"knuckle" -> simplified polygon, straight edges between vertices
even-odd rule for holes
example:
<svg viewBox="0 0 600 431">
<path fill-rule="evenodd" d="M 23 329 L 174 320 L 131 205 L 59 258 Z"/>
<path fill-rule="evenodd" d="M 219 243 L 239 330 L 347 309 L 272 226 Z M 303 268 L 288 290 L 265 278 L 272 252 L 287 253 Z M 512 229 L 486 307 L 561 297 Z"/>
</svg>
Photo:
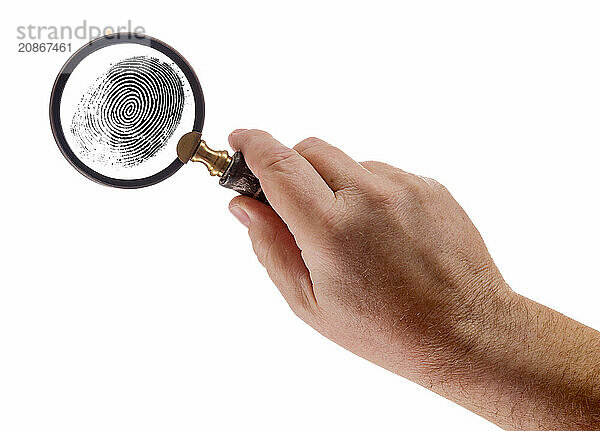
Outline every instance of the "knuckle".
<svg viewBox="0 0 600 431">
<path fill-rule="evenodd" d="M 431 195 L 432 189 L 430 185 L 425 181 L 421 178 L 415 175 L 410 174 L 404 176 L 403 181 L 400 182 L 399 185 L 400 190 L 404 196 L 411 199 L 420 200 L 424 200 L 428 199 Z"/>
<path fill-rule="evenodd" d="M 370 161 L 364 161 L 359 163 L 364 167 L 368 169 L 379 169 L 383 170 L 384 169 L 388 169 L 392 168 L 392 166 L 386 163 L 378 161 L 368 160 Z"/>
<path fill-rule="evenodd" d="M 390 208 L 396 210 L 400 205 L 413 204 L 423 205 L 433 197 L 433 190 L 426 182 L 412 174 L 403 173 L 394 182 L 386 181 L 372 181 L 362 188 L 362 198 L 365 204 L 373 208 Z"/>
<path fill-rule="evenodd" d="M 273 248 L 277 241 L 277 234 L 267 234 L 263 231 L 258 232 L 251 228 L 248 232 L 251 240 L 253 250 L 258 260 L 263 267 L 269 267 L 272 261 Z"/>
<path fill-rule="evenodd" d="M 426 185 L 423 181 L 419 181 L 418 179 L 412 176 L 407 176 L 405 180 L 401 184 L 402 189 L 410 196 L 415 197 L 421 197 L 426 191 Z"/>
<path fill-rule="evenodd" d="M 305 320 L 314 313 L 317 307 L 316 301 L 313 290 L 312 284 L 310 285 L 307 283 L 300 282 L 297 292 L 297 299 L 296 304 L 290 306 L 296 315 L 303 320 Z"/>
<path fill-rule="evenodd" d="M 265 173 L 269 174 L 285 172 L 285 171 L 289 170 L 289 166 L 293 163 L 295 159 L 298 155 L 294 152 L 288 149 L 283 150 L 275 151 L 265 155 L 261 164 L 261 170 L 263 174 Z"/>
<path fill-rule="evenodd" d="M 347 203 L 342 199 L 338 199 L 332 207 L 321 211 L 318 215 L 318 219 L 320 220 L 320 224 L 324 232 L 331 236 L 336 237 L 343 235 L 347 232 L 349 227 L 351 218 L 350 210 Z"/>
<path fill-rule="evenodd" d="M 392 189 L 386 184 L 382 181 L 372 181 L 365 185 L 362 189 L 362 196 L 365 201 L 370 205 L 377 206 L 381 206 L 386 204 L 394 197 L 394 193 Z"/>
<path fill-rule="evenodd" d="M 239 142 L 252 145 L 263 141 L 266 139 L 271 138 L 270 134 L 264 131 L 256 129 L 252 129 L 243 132 L 239 134 L 236 138 Z"/>
<path fill-rule="evenodd" d="M 304 294 L 300 293 L 301 297 L 299 298 L 293 303 L 290 301 L 286 301 L 289 307 L 296 317 L 305 322 L 310 324 L 312 319 L 312 311 L 307 299 L 304 299 Z"/>
<path fill-rule="evenodd" d="M 294 150 L 298 152 L 299 154 L 303 154 L 312 150 L 321 148 L 324 146 L 329 145 L 324 141 L 315 137 L 310 137 L 303 140 L 299 143 L 294 146 Z"/>
<path fill-rule="evenodd" d="M 403 176 L 408 174 L 405 171 L 387 163 L 378 161 L 365 161 L 360 163 L 364 168 L 373 173 L 384 177 L 390 180 L 394 181 L 398 180 L 401 181 Z"/>
<path fill-rule="evenodd" d="M 435 192 L 439 194 L 444 194 L 449 193 L 447 188 L 442 184 L 433 178 L 420 176 L 422 177 L 419 177 Z"/>
</svg>

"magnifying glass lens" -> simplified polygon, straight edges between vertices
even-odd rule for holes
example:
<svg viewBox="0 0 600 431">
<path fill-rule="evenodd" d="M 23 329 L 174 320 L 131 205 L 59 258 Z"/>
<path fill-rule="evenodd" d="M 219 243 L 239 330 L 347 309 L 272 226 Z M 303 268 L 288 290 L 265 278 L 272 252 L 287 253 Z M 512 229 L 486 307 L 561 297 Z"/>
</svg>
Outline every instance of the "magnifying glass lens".
<svg viewBox="0 0 600 431">
<path fill-rule="evenodd" d="M 148 36 L 131 33 L 118 33 L 93 40 L 74 53 L 60 71 L 53 88 L 50 103 L 50 120 L 55 140 L 66 159 L 81 173 L 90 179 L 105 185 L 124 188 L 137 188 L 153 185 L 169 177 L 188 161 L 201 162 L 207 166 L 211 175 L 220 177 L 219 185 L 267 203 L 260 182 L 246 165 L 243 155 L 237 151 L 231 158 L 226 151 L 213 151 L 202 139 L 202 129 L 204 122 L 204 100 L 200 84 L 192 68 L 178 52 L 163 42 Z"/>
<path fill-rule="evenodd" d="M 151 176 L 163 170 L 173 162 L 177 142 L 182 135 L 193 129 L 195 114 L 194 99 L 190 84 L 181 69 L 168 57 L 154 48 L 138 44 L 118 44 L 100 49 L 84 58 L 71 73 L 63 91 L 60 106 L 60 119 L 67 144 L 76 156 L 87 166 L 102 175 L 118 179 L 133 179 Z"/>
</svg>

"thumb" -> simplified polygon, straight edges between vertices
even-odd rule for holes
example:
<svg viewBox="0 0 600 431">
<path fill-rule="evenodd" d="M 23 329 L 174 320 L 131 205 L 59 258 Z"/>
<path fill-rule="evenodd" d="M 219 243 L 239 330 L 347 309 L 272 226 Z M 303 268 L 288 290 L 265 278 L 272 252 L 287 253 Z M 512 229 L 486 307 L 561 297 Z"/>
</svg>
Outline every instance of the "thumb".
<svg viewBox="0 0 600 431">
<path fill-rule="evenodd" d="M 254 251 L 259 261 L 266 269 L 270 277 L 296 315 L 306 322 L 311 321 L 317 308 L 317 302 L 309 272 L 302 258 L 301 251 L 288 227 L 272 208 L 246 196 L 237 196 L 230 202 L 229 210 L 241 223 L 247 227 Z"/>
</svg>

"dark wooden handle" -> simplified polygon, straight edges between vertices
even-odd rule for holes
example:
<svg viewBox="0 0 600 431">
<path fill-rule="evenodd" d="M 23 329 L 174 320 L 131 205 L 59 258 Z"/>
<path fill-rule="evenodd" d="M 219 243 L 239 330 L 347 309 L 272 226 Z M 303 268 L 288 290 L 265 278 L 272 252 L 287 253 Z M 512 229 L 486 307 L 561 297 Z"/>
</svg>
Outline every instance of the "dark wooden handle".
<svg viewBox="0 0 600 431">
<path fill-rule="evenodd" d="M 227 188 L 232 189 L 243 195 L 251 197 L 268 205 L 269 204 L 262 190 L 259 180 L 251 171 L 246 164 L 243 154 L 238 151 L 233 154 L 231 162 L 219 182 L 220 185 Z"/>
</svg>

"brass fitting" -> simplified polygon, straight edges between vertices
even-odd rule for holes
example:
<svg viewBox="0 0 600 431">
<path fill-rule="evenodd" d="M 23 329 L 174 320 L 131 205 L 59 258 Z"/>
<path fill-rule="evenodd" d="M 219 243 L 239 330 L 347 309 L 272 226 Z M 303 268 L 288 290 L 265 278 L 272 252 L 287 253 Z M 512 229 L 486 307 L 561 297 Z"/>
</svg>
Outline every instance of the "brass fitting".
<svg viewBox="0 0 600 431">
<path fill-rule="evenodd" d="M 213 150 L 207 146 L 205 142 L 201 138 L 201 133 L 193 131 L 186 134 L 180 138 L 177 147 L 177 154 L 179 159 L 184 163 L 190 161 L 203 163 L 208 169 L 211 176 L 222 176 L 231 162 L 231 158 L 226 150 L 220 151 Z"/>
</svg>

